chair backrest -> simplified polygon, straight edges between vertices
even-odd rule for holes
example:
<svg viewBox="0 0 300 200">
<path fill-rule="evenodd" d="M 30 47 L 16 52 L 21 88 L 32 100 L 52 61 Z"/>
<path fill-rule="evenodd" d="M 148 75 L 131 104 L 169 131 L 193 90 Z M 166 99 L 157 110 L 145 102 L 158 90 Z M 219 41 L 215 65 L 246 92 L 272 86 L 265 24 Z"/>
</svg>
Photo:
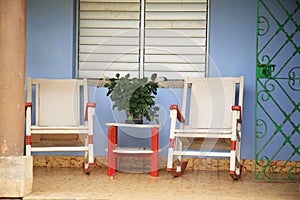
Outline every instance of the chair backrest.
<svg viewBox="0 0 300 200">
<path fill-rule="evenodd" d="M 234 105 L 238 105 L 242 106 L 243 96 L 243 87 L 244 77 L 231 78 L 228 77 L 224 78 L 185 78 L 184 88 L 182 110 L 183 114 L 186 118 L 186 124 L 192 128 L 231 128 L 232 124 L 232 112 L 231 107 Z"/>
<path fill-rule="evenodd" d="M 80 110 L 80 106 L 83 106 L 87 100 L 87 80 L 71 79 L 34 79 L 28 78 L 27 102 L 32 102 L 32 96 L 35 96 L 35 101 L 33 105 L 35 105 L 35 121 L 37 126 L 79 126 L 81 118 L 80 119 L 80 114 L 84 110 Z M 83 101 L 81 98 L 82 95 Z"/>
</svg>

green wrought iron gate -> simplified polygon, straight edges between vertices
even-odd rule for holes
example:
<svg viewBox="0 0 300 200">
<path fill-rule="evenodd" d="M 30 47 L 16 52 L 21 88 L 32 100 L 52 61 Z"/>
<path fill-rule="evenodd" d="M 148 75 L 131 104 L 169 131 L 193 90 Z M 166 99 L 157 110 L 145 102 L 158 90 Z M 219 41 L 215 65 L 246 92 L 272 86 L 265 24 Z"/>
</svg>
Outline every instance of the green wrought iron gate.
<svg viewBox="0 0 300 200">
<path fill-rule="evenodd" d="M 255 178 L 266 180 L 286 180 L 284 179 L 296 180 L 300 180 L 300 124 L 300 40 L 300 0 L 258 0 L 257 19 L 257 29 L 256 76 L 256 126 L 255 157 L 256 161 L 255 166 Z"/>
</svg>

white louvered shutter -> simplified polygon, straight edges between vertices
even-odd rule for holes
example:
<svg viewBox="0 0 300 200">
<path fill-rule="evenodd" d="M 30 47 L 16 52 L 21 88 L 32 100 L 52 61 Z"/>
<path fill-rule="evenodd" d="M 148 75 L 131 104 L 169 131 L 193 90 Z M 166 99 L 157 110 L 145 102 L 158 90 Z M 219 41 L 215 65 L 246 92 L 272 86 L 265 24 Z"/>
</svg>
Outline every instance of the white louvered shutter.
<svg viewBox="0 0 300 200">
<path fill-rule="evenodd" d="M 80 0 L 79 33 L 79 78 L 87 77 L 90 78 L 110 77 L 114 76 L 116 72 L 126 73 L 129 72 L 137 77 L 139 69 L 139 37 L 140 5 L 139 0 Z"/>
<path fill-rule="evenodd" d="M 144 68 L 145 76 L 148 76 L 154 72 L 158 73 L 159 76 L 163 76 L 169 79 L 183 79 L 184 77 L 201 76 L 205 76 L 206 62 L 206 38 L 207 0 L 147 0 L 146 6 L 145 23 L 145 61 Z"/>
<path fill-rule="evenodd" d="M 80 0 L 79 46 L 79 77 L 98 78 L 106 76 L 113 77 L 116 72 L 125 73 L 129 72 L 134 76 L 143 75 L 149 77 L 153 72 L 168 79 L 182 79 L 188 76 L 205 76 L 206 65 L 207 9 L 207 0 L 145 0 L 145 13 L 141 16 L 141 5 L 140 0 Z M 143 45 L 140 41 L 140 38 L 144 42 L 144 50 L 140 55 L 140 44 L 143 49 Z M 140 34 L 140 24 L 145 24 L 145 27 L 141 27 L 144 33 Z M 141 54 L 144 59 L 139 59 Z M 140 20 L 140 16 L 146 17 Z M 138 63 L 142 61 L 145 63 Z"/>
</svg>

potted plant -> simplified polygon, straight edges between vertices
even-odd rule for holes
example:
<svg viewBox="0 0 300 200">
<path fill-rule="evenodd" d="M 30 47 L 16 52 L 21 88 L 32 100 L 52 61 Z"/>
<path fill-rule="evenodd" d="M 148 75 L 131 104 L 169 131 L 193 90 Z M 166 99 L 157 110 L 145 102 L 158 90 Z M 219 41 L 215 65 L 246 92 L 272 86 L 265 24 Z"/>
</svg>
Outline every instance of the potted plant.
<svg viewBox="0 0 300 200">
<path fill-rule="evenodd" d="M 143 116 L 149 121 L 154 121 L 158 124 L 158 115 L 159 107 L 155 106 L 154 95 L 158 95 L 157 94 L 158 83 L 154 81 L 158 75 L 154 73 L 149 81 L 147 77 L 141 78 L 131 78 L 129 74 L 127 74 L 121 78 L 119 73 L 117 73 L 115 78 L 109 78 L 104 85 L 108 90 L 106 95 L 110 97 L 113 102 L 114 102 L 113 109 L 117 108 L 118 112 L 119 111 L 125 110 L 127 118 L 126 123 L 130 123 L 143 124 Z"/>
</svg>

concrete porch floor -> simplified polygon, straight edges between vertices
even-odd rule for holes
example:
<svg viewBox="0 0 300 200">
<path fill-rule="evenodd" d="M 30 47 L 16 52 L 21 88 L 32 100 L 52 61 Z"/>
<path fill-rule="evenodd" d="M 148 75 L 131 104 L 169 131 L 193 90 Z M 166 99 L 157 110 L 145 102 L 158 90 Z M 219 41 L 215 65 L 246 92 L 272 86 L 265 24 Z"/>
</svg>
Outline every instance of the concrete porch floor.
<svg viewBox="0 0 300 200">
<path fill-rule="evenodd" d="M 90 175 L 86 175 L 78 168 L 56 168 L 34 167 L 33 174 L 33 192 L 22 199 L 27 200 L 73 199 L 88 199 L 111 200 L 195 200 L 203 199 L 206 200 L 223 200 L 246 199 L 255 200 L 259 199 L 284 200 L 299 200 L 299 181 L 260 181 L 254 180 L 253 173 L 246 172 L 239 181 L 233 181 L 227 172 L 221 171 L 187 170 L 182 177 L 174 178 L 164 170 L 159 170 L 159 177 L 152 177 L 147 173 L 136 174 L 132 173 L 118 172 L 113 180 L 106 175 L 106 168 L 94 168 Z"/>
</svg>

